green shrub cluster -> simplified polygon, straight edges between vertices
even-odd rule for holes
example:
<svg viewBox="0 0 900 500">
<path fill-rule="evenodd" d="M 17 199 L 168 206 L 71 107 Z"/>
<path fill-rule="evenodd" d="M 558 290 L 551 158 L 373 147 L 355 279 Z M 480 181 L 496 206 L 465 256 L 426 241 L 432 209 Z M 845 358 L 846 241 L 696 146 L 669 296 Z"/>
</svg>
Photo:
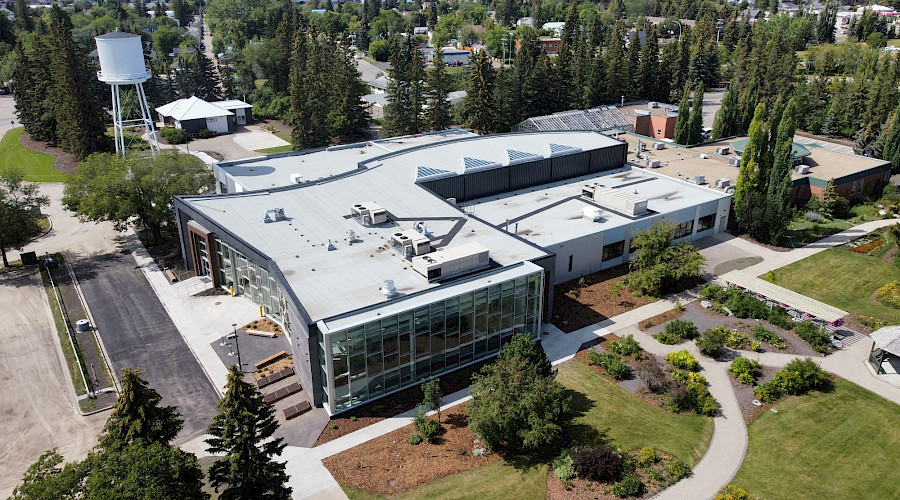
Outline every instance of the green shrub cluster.
<svg viewBox="0 0 900 500">
<path fill-rule="evenodd" d="M 808 320 L 797 325 L 794 329 L 795 333 L 808 343 L 812 348 L 818 352 L 825 352 L 830 344 L 831 340 L 830 336 L 823 327 L 819 327 Z"/>
<path fill-rule="evenodd" d="M 786 348 L 786 343 L 784 338 L 777 334 L 765 328 L 761 325 L 758 324 L 753 326 L 752 333 L 757 340 L 769 343 L 771 345 L 777 349 L 781 350 Z"/>
<path fill-rule="evenodd" d="M 708 381 L 704 376 L 699 373 L 691 371 L 678 370 L 674 370 L 672 373 L 673 378 L 678 381 L 686 384 L 689 383 L 698 383 L 704 385 L 708 385 Z"/>
<path fill-rule="evenodd" d="M 663 344 L 670 345 L 676 344 L 684 340 L 691 340 L 698 336 L 698 330 L 696 326 L 693 322 L 685 320 L 676 319 L 666 324 L 665 331 L 654 335 L 654 338 Z"/>
<path fill-rule="evenodd" d="M 171 127 L 165 127 L 160 130 L 160 134 L 168 143 L 173 144 L 183 144 L 187 142 L 187 134 L 183 129 L 179 129 Z"/>
<path fill-rule="evenodd" d="M 674 483 L 690 475 L 691 471 L 690 467 L 685 463 L 677 458 L 674 458 L 667 463 L 666 472 L 669 478 L 670 482 Z"/>
<path fill-rule="evenodd" d="M 618 451 L 606 444 L 599 444 L 592 447 L 576 451 L 572 456 L 574 468 L 578 476 L 583 479 L 600 482 L 611 482 L 616 481 L 621 478 L 625 464 L 622 456 Z"/>
<path fill-rule="evenodd" d="M 609 343 L 609 351 L 615 354 L 625 356 L 634 354 L 640 352 L 640 347 L 638 343 L 634 338 L 633 335 L 628 335 L 623 338 Z"/>
<path fill-rule="evenodd" d="M 416 445 L 420 444 L 423 440 L 422 436 L 418 433 L 415 433 L 410 436 L 409 441 L 408 439 L 409 444 Z"/>
<path fill-rule="evenodd" d="M 732 330 L 728 332 L 725 338 L 725 346 L 732 349 L 743 349 L 750 346 L 750 341 L 747 335 L 740 332 L 736 330 Z"/>
<path fill-rule="evenodd" d="M 204 129 L 200 129 L 196 134 L 197 139 L 208 139 L 214 137 L 215 137 L 216 133 L 206 128 L 202 128 Z"/>
<path fill-rule="evenodd" d="M 757 379 L 761 374 L 761 364 L 757 361 L 742 357 L 737 357 L 731 364 L 729 369 L 739 382 L 749 385 L 755 385 Z"/>
<path fill-rule="evenodd" d="M 760 384 L 754 389 L 754 393 L 759 400 L 766 402 L 773 402 L 786 394 L 793 395 L 801 395 L 813 390 L 823 390 L 829 387 L 831 382 L 828 373 L 810 358 L 796 359 L 790 362 L 781 370 L 775 373 L 772 381 Z"/>
<path fill-rule="evenodd" d="M 646 447 L 641 448 L 640 452 L 637 458 L 637 464 L 642 467 L 647 467 L 658 462 L 659 458 L 655 451 L 653 447 L 646 446 Z"/>
<path fill-rule="evenodd" d="M 600 353 L 594 350 L 590 350 L 587 356 L 589 365 L 598 365 L 604 368 L 609 375 L 618 380 L 623 380 L 629 377 L 631 372 L 630 367 L 623 361 L 619 355 L 608 352 L 604 352 Z"/>
<path fill-rule="evenodd" d="M 737 318 L 749 318 L 765 320 L 784 329 L 790 329 L 794 326 L 790 316 L 785 309 L 779 306 L 770 308 L 763 302 L 736 288 L 723 288 L 713 285 L 709 285 L 702 290 L 700 294 L 702 299 L 718 302 L 728 308 Z M 722 312 L 717 306 L 716 310 Z"/>
<path fill-rule="evenodd" d="M 410 444 L 419 444 L 418 442 L 414 443 L 413 438 L 417 436 L 420 438 L 419 443 L 423 440 L 429 444 L 434 442 L 434 440 L 444 432 L 444 428 L 438 421 L 426 419 L 426 409 L 422 406 L 418 406 L 413 416 L 413 422 L 417 432 L 410 439 Z"/>
<path fill-rule="evenodd" d="M 691 411 L 699 415 L 714 416 L 720 408 L 710 393 L 705 383 L 698 381 L 690 381 L 685 384 L 675 381 L 670 384 L 667 394 L 666 408 L 676 412 Z"/>
<path fill-rule="evenodd" d="M 695 357 L 685 350 L 681 350 L 667 354 L 664 359 L 670 363 L 673 367 L 690 371 L 697 371 L 699 367 L 699 363 Z"/>
<path fill-rule="evenodd" d="M 565 450 L 560 456 L 553 460 L 552 465 L 556 477 L 565 484 L 570 480 L 576 477 L 576 473 L 572 457 L 568 450 Z"/>
<path fill-rule="evenodd" d="M 724 326 L 720 326 L 706 331 L 696 340 L 696 344 L 702 354 L 714 358 L 720 355 L 725 344 L 728 333 L 728 329 Z"/>
<path fill-rule="evenodd" d="M 624 498 L 632 496 L 639 496 L 643 495 L 645 487 L 639 476 L 633 472 L 628 472 L 622 479 L 611 486 L 610 491 L 612 494 L 620 498 Z"/>
<path fill-rule="evenodd" d="M 745 490 L 732 485 L 728 485 L 720 492 L 716 495 L 715 500 L 755 500 L 754 496 Z"/>
</svg>

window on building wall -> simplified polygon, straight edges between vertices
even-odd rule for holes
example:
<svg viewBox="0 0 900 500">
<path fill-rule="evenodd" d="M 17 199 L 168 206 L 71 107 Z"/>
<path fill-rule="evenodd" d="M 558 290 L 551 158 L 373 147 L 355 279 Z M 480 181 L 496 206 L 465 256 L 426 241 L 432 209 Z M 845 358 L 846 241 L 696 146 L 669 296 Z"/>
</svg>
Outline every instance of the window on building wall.
<svg viewBox="0 0 900 500">
<path fill-rule="evenodd" d="M 711 214 L 706 216 L 700 217 L 698 221 L 698 227 L 697 231 L 700 232 L 713 228 L 715 221 L 715 214 Z"/>
<path fill-rule="evenodd" d="M 693 229 L 694 222 L 695 221 L 691 220 L 680 224 L 676 227 L 673 237 L 673 239 L 679 239 L 688 236 L 692 233 Z"/>
<path fill-rule="evenodd" d="M 657 129 L 657 136 L 662 136 L 662 131 L 661 129 Z"/>
<path fill-rule="evenodd" d="M 573 255 L 571 255 L 569 256 L 568 265 L 568 272 L 571 272 L 573 268 Z"/>
<path fill-rule="evenodd" d="M 620 257 L 624 254 L 624 247 L 625 241 L 623 240 L 618 242 L 612 243 L 604 246 L 602 250 L 602 261 L 607 261 L 615 258 Z"/>
</svg>

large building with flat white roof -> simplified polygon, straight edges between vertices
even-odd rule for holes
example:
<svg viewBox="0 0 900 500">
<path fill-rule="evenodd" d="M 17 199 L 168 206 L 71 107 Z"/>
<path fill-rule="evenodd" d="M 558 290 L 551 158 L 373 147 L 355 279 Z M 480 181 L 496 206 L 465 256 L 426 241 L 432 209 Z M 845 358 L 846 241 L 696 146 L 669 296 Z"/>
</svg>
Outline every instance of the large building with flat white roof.
<svg viewBox="0 0 900 500">
<path fill-rule="evenodd" d="M 177 197 L 175 203 L 186 266 L 211 277 L 215 284 L 260 305 L 265 314 L 282 324 L 292 346 L 296 370 L 316 405 L 323 406 L 332 414 L 490 357 L 516 332 L 538 338 L 542 317 L 552 308 L 552 285 L 628 261 L 633 234 L 663 218 L 677 224 L 677 239 L 695 240 L 725 229 L 731 196 L 718 191 L 630 167 L 626 162 L 627 143 L 595 132 L 538 132 L 480 136 L 457 129 L 443 132 L 216 164 L 217 194 Z"/>
</svg>

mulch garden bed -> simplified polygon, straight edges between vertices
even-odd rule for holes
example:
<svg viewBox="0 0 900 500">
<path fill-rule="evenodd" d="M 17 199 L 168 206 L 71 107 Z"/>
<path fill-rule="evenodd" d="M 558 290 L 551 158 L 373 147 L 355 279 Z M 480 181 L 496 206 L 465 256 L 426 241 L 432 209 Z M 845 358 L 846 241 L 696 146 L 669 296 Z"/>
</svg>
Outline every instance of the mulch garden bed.
<svg viewBox="0 0 900 500">
<path fill-rule="evenodd" d="M 284 333 L 280 325 L 268 318 L 262 318 L 255 320 L 242 327 L 243 331 L 248 329 L 279 334 Z"/>
<path fill-rule="evenodd" d="M 611 483 L 601 483 L 583 479 L 574 478 L 568 482 L 568 487 L 559 480 L 551 470 L 548 474 L 547 483 L 547 500 L 618 500 L 618 497 L 610 493 Z M 648 471 L 640 467 L 635 467 L 635 472 L 641 479 L 645 486 L 645 492 L 643 496 L 630 498 L 650 498 L 669 486 L 663 481 L 657 481 L 650 478 L 652 470 L 664 477 L 668 461 L 674 457 L 660 450 L 655 450 L 657 455 L 660 459 L 658 463 L 651 466 Z M 631 458 L 640 455 L 640 450 L 635 450 L 628 453 Z"/>
<path fill-rule="evenodd" d="M 26 132 L 19 135 L 19 140 L 22 145 L 27 148 L 52 155 L 56 158 L 54 168 L 59 172 L 69 174 L 75 173 L 77 169 L 77 161 L 73 155 L 57 147 L 51 146 L 43 142 L 35 141 Z"/>
<path fill-rule="evenodd" d="M 750 424 L 759 414 L 770 409 L 774 405 L 771 403 L 764 403 L 760 406 L 753 405 L 753 402 L 756 398 L 754 394 L 754 387 L 737 381 L 729 370 L 729 377 L 731 381 L 733 390 L 740 407 L 741 412 L 746 424 Z M 772 380 L 775 372 L 779 370 L 774 367 L 762 366 L 762 375 L 758 378 L 757 383 L 767 382 Z"/>
<path fill-rule="evenodd" d="M 646 296 L 635 297 L 624 285 L 616 294 L 610 293 L 610 286 L 615 282 L 620 282 L 629 271 L 628 265 L 621 265 L 583 277 L 583 283 L 579 285 L 580 279 L 571 280 L 558 285 L 554 288 L 553 323 L 567 333 L 571 332 L 652 302 L 653 298 Z"/>
<path fill-rule="evenodd" d="M 684 308 L 680 313 L 674 309 L 670 310 L 642 321 L 638 324 L 638 328 L 642 331 L 645 331 L 658 325 L 666 323 L 683 315 L 685 311 Z"/>
<path fill-rule="evenodd" d="M 424 442 L 418 445 L 408 444 L 409 437 L 415 432 L 412 424 L 327 458 L 323 462 L 338 483 L 360 490 L 388 496 L 393 496 L 434 480 L 493 463 L 502 459 L 499 455 L 490 453 L 482 458 L 472 454 L 476 438 L 467 425 L 466 402 L 442 412 L 442 422 L 446 431 L 432 445 Z"/>
</svg>

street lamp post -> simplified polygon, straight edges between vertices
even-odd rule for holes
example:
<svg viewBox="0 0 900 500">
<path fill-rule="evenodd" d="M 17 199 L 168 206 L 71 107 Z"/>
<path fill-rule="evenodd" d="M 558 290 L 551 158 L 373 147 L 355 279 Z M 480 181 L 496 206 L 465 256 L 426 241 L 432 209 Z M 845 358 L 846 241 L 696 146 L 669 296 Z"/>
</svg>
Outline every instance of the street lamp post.
<svg viewBox="0 0 900 500">
<path fill-rule="evenodd" d="M 236 331 L 236 323 L 232 323 L 233 330 L 233 334 L 229 337 L 234 339 L 236 354 L 237 356 L 238 366 L 241 371 L 243 370 L 241 360 L 239 346 L 239 340 Z"/>
<path fill-rule="evenodd" d="M 672 19 L 671 22 L 677 23 L 679 27 L 678 41 L 680 42 L 682 34 L 682 24 L 679 20 L 675 19 Z"/>
</svg>

